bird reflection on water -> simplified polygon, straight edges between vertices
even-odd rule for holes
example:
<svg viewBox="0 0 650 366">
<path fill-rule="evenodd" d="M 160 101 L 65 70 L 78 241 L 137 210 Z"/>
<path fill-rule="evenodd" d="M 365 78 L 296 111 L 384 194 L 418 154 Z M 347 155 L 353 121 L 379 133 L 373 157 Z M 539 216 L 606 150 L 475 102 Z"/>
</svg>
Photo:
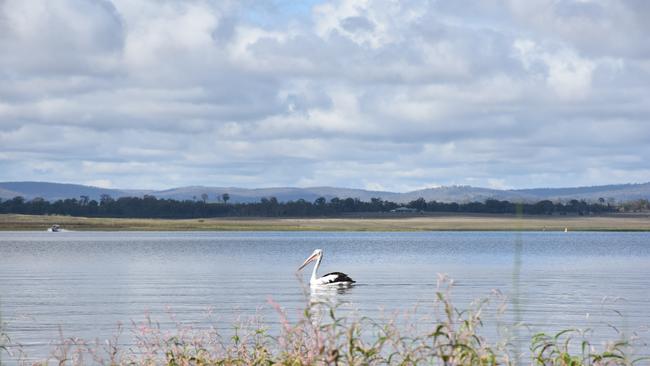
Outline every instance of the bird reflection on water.
<svg viewBox="0 0 650 366">
<path fill-rule="evenodd" d="M 350 294 L 353 290 L 354 286 L 317 286 L 309 288 L 309 305 L 312 316 L 312 321 L 319 322 L 327 318 L 332 317 L 332 314 L 336 313 L 337 317 L 342 316 L 349 315 L 349 311 L 354 312 L 353 303 L 350 299 Z"/>
<path fill-rule="evenodd" d="M 342 296 L 348 294 L 355 287 L 354 285 L 340 286 L 328 286 L 320 286 L 310 287 L 310 304 L 319 303 L 326 303 L 331 304 L 338 305 L 349 302 L 345 300 L 346 296 Z"/>
</svg>

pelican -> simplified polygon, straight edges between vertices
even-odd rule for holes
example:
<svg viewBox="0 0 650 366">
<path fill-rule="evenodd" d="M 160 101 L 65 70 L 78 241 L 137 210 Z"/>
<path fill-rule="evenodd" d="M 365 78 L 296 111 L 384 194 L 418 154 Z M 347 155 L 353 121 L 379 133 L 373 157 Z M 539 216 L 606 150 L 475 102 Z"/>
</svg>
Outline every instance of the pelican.
<svg viewBox="0 0 650 366">
<path fill-rule="evenodd" d="M 323 251 L 320 249 L 316 249 L 297 270 L 300 271 L 312 261 L 316 261 L 310 280 L 310 286 L 313 287 L 326 285 L 349 286 L 356 282 L 350 278 L 347 274 L 340 272 L 333 272 L 326 274 L 322 277 L 318 277 L 317 272 L 323 257 Z"/>
</svg>

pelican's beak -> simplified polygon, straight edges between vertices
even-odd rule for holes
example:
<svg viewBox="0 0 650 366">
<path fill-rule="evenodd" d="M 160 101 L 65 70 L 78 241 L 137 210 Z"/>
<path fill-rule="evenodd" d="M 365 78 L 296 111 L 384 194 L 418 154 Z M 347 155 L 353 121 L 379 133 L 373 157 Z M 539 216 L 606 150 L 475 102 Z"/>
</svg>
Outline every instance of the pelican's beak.
<svg viewBox="0 0 650 366">
<path fill-rule="evenodd" d="M 305 260 L 305 262 L 298 268 L 298 272 L 299 271 L 305 267 L 308 264 L 313 261 L 317 259 L 318 255 L 318 253 L 315 253 Z"/>
</svg>

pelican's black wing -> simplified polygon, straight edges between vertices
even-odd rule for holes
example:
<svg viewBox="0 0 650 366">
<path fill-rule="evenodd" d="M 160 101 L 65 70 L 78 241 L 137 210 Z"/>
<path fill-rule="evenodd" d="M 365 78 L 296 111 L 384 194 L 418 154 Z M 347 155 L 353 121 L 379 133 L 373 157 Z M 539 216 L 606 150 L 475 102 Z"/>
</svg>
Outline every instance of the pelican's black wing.
<svg viewBox="0 0 650 366">
<path fill-rule="evenodd" d="M 350 278 L 347 274 L 340 272 L 330 272 L 321 277 L 328 280 L 328 283 L 345 282 L 356 283 L 354 282 L 357 282 Z"/>
</svg>

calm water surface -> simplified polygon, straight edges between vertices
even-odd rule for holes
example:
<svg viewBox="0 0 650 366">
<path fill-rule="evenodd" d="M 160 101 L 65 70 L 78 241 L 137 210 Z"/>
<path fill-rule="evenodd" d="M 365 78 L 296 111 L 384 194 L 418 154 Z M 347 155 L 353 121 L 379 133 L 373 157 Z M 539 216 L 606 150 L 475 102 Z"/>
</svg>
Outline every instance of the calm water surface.
<svg viewBox="0 0 650 366">
<path fill-rule="evenodd" d="M 627 334 L 638 333 L 642 340 L 647 340 L 650 321 L 650 233 L 521 233 L 497 232 L 357 233 L 294 232 L 181 233 L 83 232 L 48 233 L 33 232 L 2 232 L 0 236 L 0 315 L 7 333 L 33 355 L 45 355 L 59 336 L 59 329 L 66 335 L 91 339 L 112 337 L 119 322 L 141 321 L 148 314 L 165 326 L 173 314 L 181 322 L 200 327 L 210 318 L 212 324 L 227 331 L 236 317 L 260 314 L 271 323 L 278 321 L 267 302 L 270 297 L 294 315 L 305 305 L 305 295 L 295 274 L 296 267 L 316 248 L 322 248 L 325 254 L 320 274 L 342 270 L 358 281 L 358 285 L 344 293 L 327 295 L 361 315 L 378 316 L 385 312 L 426 308 L 435 297 L 437 273 L 446 273 L 456 281 L 452 296 L 456 305 L 464 308 L 474 299 L 486 296 L 494 289 L 500 289 L 510 299 L 508 309 L 501 319 L 506 323 L 524 322 L 531 330 L 520 330 L 521 338 L 529 338 L 530 332 L 563 329 L 571 326 L 596 328 L 596 341 L 616 338 L 616 332 L 610 325 Z M 307 281 L 310 266 L 301 276 Z"/>
</svg>

